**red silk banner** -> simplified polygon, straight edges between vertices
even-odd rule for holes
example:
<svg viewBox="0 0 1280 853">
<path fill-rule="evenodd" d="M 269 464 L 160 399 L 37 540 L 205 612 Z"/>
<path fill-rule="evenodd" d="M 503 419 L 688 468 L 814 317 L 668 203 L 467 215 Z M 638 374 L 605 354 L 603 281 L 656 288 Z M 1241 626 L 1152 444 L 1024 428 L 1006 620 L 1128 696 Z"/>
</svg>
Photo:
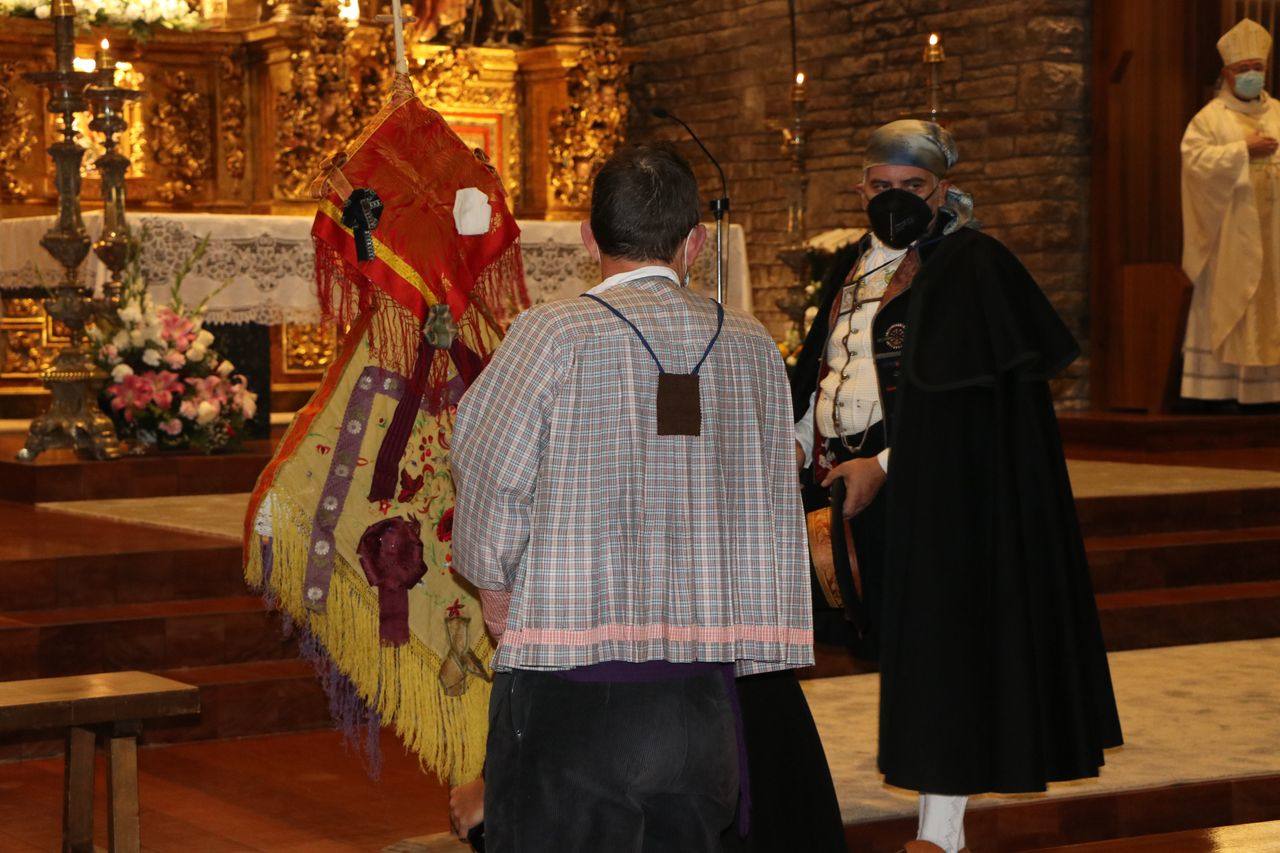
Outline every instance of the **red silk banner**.
<svg viewBox="0 0 1280 853">
<path fill-rule="evenodd" d="M 312 230 L 317 252 L 316 273 L 322 308 L 327 316 L 347 324 L 364 311 L 375 310 L 388 299 L 418 321 L 398 330 L 385 323 L 377 324 L 387 335 L 415 336 L 431 304 L 448 304 L 463 340 L 485 360 L 509 318 L 527 305 L 518 245 L 519 230 L 498 176 L 480 152 L 473 152 L 449 127 L 441 115 L 424 104 L 404 82 L 396 87 L 389 102 L 349 147 L 338 169 L 349 186 L 374 190 L 385 206 L 373 236 L 377 255 L 370 261 L 359 261 L 352 231 L 341 224 L 344 196 L 330 186 L 345 184 L 331 173 Z M 455 194 L 470 187 L 483 192 L 491 208 L 488 232 L 470 237 L 459 233 L 454 220 Z M 417 349 L 416 340 L 381 341 L 376 349 L 395 353 L 405 368 Z"/>
</svg>

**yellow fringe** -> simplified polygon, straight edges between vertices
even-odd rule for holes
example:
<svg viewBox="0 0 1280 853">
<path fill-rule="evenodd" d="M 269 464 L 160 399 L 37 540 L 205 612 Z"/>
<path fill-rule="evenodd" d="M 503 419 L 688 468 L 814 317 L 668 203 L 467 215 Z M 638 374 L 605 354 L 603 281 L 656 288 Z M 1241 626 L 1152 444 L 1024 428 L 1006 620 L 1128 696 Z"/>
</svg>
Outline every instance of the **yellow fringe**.
<svg viewBox="0 0 1280 853">
<path fill-rule="evenodd" d="M 268 591 L 284 614 L 307 629 L 322 645 L 339 670 L 353 682 L 363 700 L 380 714 L 423 765 L 445 782 L 456 785 L 478 777 L 483 765 L 488 724 L 489 683 L 469 676 L 467 691 L 459 696 L 446 696 L 438 679 L 441 658 L 414 636 L 404 647 L 387 646 L 380 643 L 377 591 L 369 586 L 363 574 L 337 556 L 325 613 L 317 613 L 306 608 L 301 594 L 308 557 L 310 519 L 278 492 L 271 492 L 273 567 Z M 264 586 L 261 548 L 249 548 L 244 573 L 247 582 L 259 590 Z M 473 650 L 486 665 L 493 651 L 483 631 Z"/>
</svg>

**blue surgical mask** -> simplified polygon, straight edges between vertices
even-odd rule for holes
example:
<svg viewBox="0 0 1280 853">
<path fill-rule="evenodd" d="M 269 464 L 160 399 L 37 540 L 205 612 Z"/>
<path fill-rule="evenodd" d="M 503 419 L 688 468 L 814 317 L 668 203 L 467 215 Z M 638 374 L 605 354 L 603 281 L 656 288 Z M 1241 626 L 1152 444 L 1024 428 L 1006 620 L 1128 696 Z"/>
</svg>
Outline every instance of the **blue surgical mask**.
<svg viewBox="0 0 1280 853">
<path fill-rule="evenodd" d="M 689 246 L 689 242 L 696 228 L 696 225 L 686 237 L 683 247 L 683 257 L 684 273 L 681 285 L 686 288 L 690 285 L 691 272 L 688 254 Z"/>
<path fill-rule="evenodd" d="M 1251 100 L 1258 97 L 1263 90 L 1265 82 L 1264 73 L 1259 71 L 1249 71 L 1235 74 L 1234 91 L 1239 98 L 1246 100 Z"/>
</svg>

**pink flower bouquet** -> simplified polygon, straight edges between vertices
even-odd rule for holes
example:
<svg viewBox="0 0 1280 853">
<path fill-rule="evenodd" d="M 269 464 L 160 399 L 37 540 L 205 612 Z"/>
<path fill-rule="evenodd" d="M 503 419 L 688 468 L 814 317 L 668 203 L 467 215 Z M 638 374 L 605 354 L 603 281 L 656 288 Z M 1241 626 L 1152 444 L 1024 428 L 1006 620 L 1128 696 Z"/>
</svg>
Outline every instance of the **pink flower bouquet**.
<svg viewBox="0 0 1280 853">
<path fill-rule="evenodd" d="M 141 277 L 136 257 L 128 269 L 121 306 L 112 317 L 89 330 L 98 362 L 111 376 L 102 396 L 103 408 L 114 419 L 119 435 L 131 441 L 139 453 L 157 447 L 167 449 L 193 449 L 208 453 L 235 449 L 242 441 L 246 422 L 256 414 L 257 397 L 231 363 L 221 358 L 214 347 L 214 335 L 202 327 L 205 303 L 189 309 L 180 298 L 181 280 L 205 252 L 206 238 L 181 270 L 170 292 L 170 305 L 157 306 Z"/>
</svg>

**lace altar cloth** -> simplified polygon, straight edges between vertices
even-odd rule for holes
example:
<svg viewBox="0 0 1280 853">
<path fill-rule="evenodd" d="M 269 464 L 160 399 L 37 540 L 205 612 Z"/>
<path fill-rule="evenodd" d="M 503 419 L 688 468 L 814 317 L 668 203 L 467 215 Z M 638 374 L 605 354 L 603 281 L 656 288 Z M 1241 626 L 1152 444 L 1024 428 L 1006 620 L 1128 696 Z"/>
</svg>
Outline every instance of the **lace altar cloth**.
<svg viewBox="0 0 1280 853">
<path fill-rule="evenodd" d="M 134 213 L 128 218 L 134 234 L 148 233 L 142 252 L 142 270 L 158 302 L 164 303 L 175 275 L 206 234 L 211 236 L 207 253 L 186 278 L 182 292 L 185 303 L 194 305 L 216 291 L 207 308 L 206 320 L 216 323 L 313 323 L 319 321 L 319 308 L 315 293 L 311 235 L 312 216 L 181 213 Z M 531 301 L 539 303 L 578 295 L 598 283 L 598 269 L 580 242 L 578 222 L 520 221 L 521 242 L 526 283 Z M 6 289 L 55 284 L 61 269 L 38 242 L 54 221 L 51 216 L 11 218 L 0 222 L 0 296 Z M 729 265 L 726 304 L 750 312 L 753 308 L 742 226 L 733 225 L 726 236 Z M 711 239 L 693 274 L 693 287 L 714 296 L 714 247 Z M 98 290 L 107 276 L 104 266 L 91 253 L 81 273 Z M 87 231 L 95 238 L 101 227 L 101 213 L 95 211 L 84 214 Z"/>
</svg>

